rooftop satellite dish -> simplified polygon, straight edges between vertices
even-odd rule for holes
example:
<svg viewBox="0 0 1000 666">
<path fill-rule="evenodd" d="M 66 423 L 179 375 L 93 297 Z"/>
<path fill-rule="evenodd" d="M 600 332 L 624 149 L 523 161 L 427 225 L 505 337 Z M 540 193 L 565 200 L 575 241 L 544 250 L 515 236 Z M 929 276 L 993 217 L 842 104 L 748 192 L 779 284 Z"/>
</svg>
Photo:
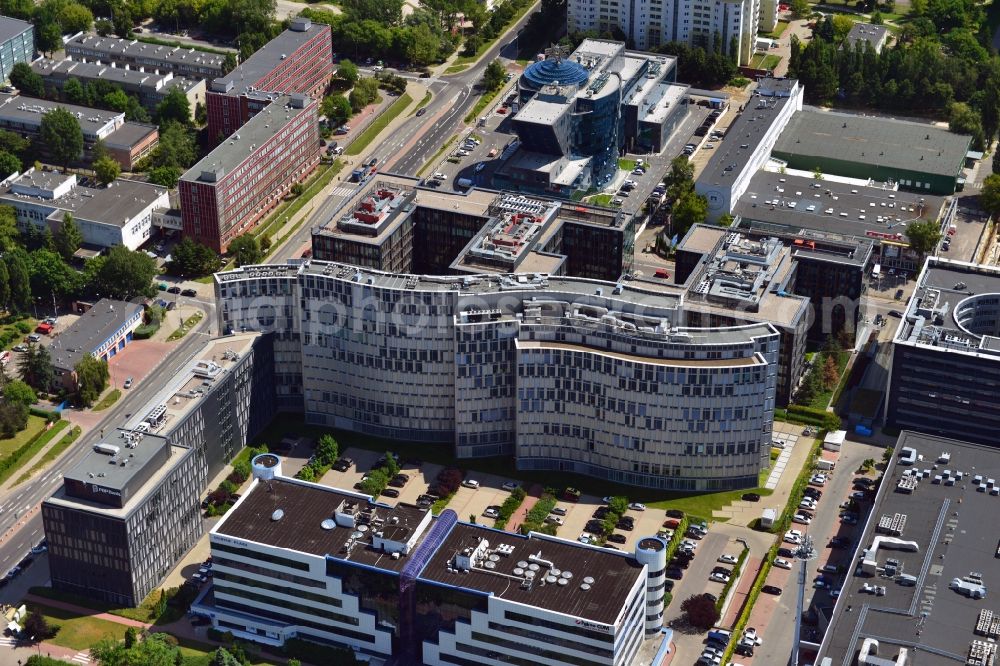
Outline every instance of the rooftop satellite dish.
<svg viewBox="0 0 1000 666">
<path fill-rule="evenodd" d="M 271 521 L 279 521 L 283 518 L 284 514 L 283 510 L 279 508 L 274 511 L 271 515 Z"/>
<path fill-rule="evenodd" d="M 331 530 L 335 528 L 336 524 L 334 520 L 330 519 L 326 519 L 321 522 L 321 528 L 324 530 Z"/>
</svg>

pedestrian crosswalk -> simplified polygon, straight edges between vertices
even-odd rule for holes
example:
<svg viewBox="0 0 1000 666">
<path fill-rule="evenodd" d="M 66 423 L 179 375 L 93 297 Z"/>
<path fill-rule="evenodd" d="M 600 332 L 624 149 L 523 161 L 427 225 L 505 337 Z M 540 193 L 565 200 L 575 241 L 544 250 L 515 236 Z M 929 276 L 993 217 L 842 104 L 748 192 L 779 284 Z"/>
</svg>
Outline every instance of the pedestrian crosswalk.
<svg viewBox="0 0 1000 666">
<path fill-rule="evenodd" d="M 12 648 L 17 645 L 17 640 L 12 636 L 2 636 L 0 639 L 0 647 L 7 647 Z"/>
<path fill-rule="evenodd" d="M 331 192 L 331 196 L 347 197 L 354 193 L 357 188 L 351 187 L 338 187 Z"/>
<path fill-rule="evenodd" d="M 86 665 L 90 663 L 89 651 L 84 651 L 78 653 L 71 658 L 71 662 Z"/>
</svg>

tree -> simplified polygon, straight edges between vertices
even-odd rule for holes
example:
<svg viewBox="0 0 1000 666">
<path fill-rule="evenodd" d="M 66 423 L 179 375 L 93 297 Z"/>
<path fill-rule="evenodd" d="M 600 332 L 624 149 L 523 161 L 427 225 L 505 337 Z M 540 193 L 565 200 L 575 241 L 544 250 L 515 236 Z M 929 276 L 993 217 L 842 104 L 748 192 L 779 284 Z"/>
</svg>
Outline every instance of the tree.
<svg viewBox="0 0 1000 666">
<path fill-rule="evenodd" d="M 111 248 L 98 267 L 95 287 L 102 295 L 123 300 L 129 300 L 137 296 L 151 296 L 154 290 L 151 282 L 157 271 L 156 262 L 143 252 L 133 251 L 122 245 L 118 245 Z"/>
<path fill-rule="evenodd" d="M 29 65 L 22 62 L 15 64 L 11 71 L 10 78 L 11 84 L 19 90 L 21 94 L 40 98 L 44 98 L 45 94 L 44 81 L 42 77 L 33 71 Z"/>
<path fill-rule="evenodd" d="M 172 166 L 182 170 L 192 165 L 197 157 L 197 150 L 192 132 L 177 122 L 169 121 L 161 126 L 159 142 L 151 157 L 151 164 L 155 167 Z"/>
<path fill-rule="evenodd" d="M 446 468 L 439 473 L 436 484 L 437 494 L 443 497 L 453 494 L 460 486 L 463 479 L 463 475 L 461 471 L 455 468 Z"/>
<path fill-rule="evenodd" d="M 628 506 L 628 498 L 623 496 L 614 496 L 608 504 L 608 508 L 609 512 L 620 516 L 626 513 Z"/>
<path fill-rule="evenodd" d="M 988 176 L 984 179 L 982 188 L 979 195 L 979 203 L 986 211 L 995 216 L 1000 214 L 1000 174 L 994 173 Z M 1000 146 L 996 152 L 1000 155 Z"/>
<path fill-rule="evenodd" d="M 223 71 L 227 74 L 237 67 L 238 63 L 237 56 L 232 52 L 227 52 L 223 64 Z"/>
<path fill-rule="evenodd" d="M 124 636 L 124 645 L 127 649 L 131 649 L 138 641 L 138 635 L 134 627 L 129 626 L 126 630 Z"/>
<path fill-rule="evenodd" d="M 148 182 L 170 188 L 176 187 L 179 179 L 183 172 L 181 169 L 175 166 L 160 166 L 150 170 L 148 174 Z"/>
<path fill-rule="evenodd" d="M 76 117 L 61 106 L 48 112 L 42 117 L 40 129 L 40 140 L 56 161 L 62 164 L 64 170 L 70 162 L 82 156 L 84 147 L 82 130 Z"/>
<path fill-rule="evenodd" d="M 48 391 L 52 383 L 54 375 L 50 354 L 46 348 L 29 343 L 26 350 L 22 355 L 18 369 L 20 377 L 24 382 L 39 391 Z"/>
<path fill-rule="evenodd" d="M 390 479 L 385 470 L 381 468 L 371 470 L 368 474 L 368 478 L 361 482 L 361 492 L 376 497 L 385 489 Z"/>
<path fill-rule="evenodd" d="M 829 391 L 834 389 L 839 381 L 840 375 L 838 364 L 833 354 L 826 354 L 822 374 L 823 385 L 825 390 Z"/>
<path fill-rule="evenodd" d="M 491 91 L 497 89 L 502 86 L 505 81 L 506 75 L 506 70 L 498 59 L 494 59 L 486 68 L 484 72 L 483 81 L 484 88 Z"/>
<path fill-rule="evenodd" d="M 31 145 L 31 141 L 14 132 L 6 130 L 0 130 L 0 149 L 19 157 L 23 162 L 32 160 L 26 159 L 27 152 Z"/>
<path fill-rule="evenodd" d="M 85 89 L 77 77 L 69 77 L 63 85 L 62 92 L 64 99 L 68 102 L 74 104 L 84 104 L 87 100 Z"/>
<path fill-rule="evenodd" d="M 5 151 L 0 151 L 0 179 L 4 179 L 15 173 L 21 171 L 22 165 L 17 156 Z"/>
<path fill-rule="evenodd" d="M 686 156 L 682 155 L 675 158 L 671 161 L 671 167 L 663 182 L 666 187 L 666 193 L 669 200 L 676 201 L 683 197 L 686 193 L 692 190 L 694 186 L 693 182 L 694 166 Z"/>
<path fill-rule="evenodd" d="M 714 602 L 709 598 L 701 594 L 691 596 L 684 600 L 681 606 L 681 610 L 685 613 L 688 624 L 703 631 L 707 631 L 718 622 L 720 616 Z"/>
<path fill-rule="evenodd" d="M 109 373 L 107 361 L 88 354 L 74 367 L 77 377 L 78 397 L 80 405 L 90 408 L 107 386 Z"/>
<path fill-rule="evenodd" d="M 3 396 L 6 402 L 10 403 L 23 405 L 29 407 L 37 401 L 36 394 L 29 385 L 19 380 L 10 380 L 3 386 Z"/>
<path fill-rule="evenodd" d="M 58 252 L 47 246 L 32 251 L 29 255 L 29 269 L 30 275 L 31 295 L 38 297 L 47 297 L 57 295 L 61 298 L 66 298 L 76 295 L 81 285 L 81 275 L 67 264 Z"/>
<path fill-rule="evenodd" d="M 21 249 L 12 252 L 9 247 L 3 257 L 7 271 L 10 297 L 7 309 L 17 314 L 30 312 L 32 303 L 30 277 L 26 253 Z M 0 210 L 7 208 L 3 206 Z"/>
<path fill-rule="evenodd" d="M 823 382 L 820 372 L 814 367 L 803 379 L 795 398 L 796 403 L 802 405 L 808 405 L 824 391 Z"/>
<path fill-rule="evenodd" d="M 24 633 L 37 643 L 54 635 L 55 631 L 48 623 L 45 617 L 40 613 L 36 611 L 30 611 L 26 617 L 24 623 Z"/>
<path fill-rule="evenodd" d="M 10 311 L 10 300 L 11 294 L 10 290 L 9 277 L 6 265 L 4 262 L 0 261 L 0 308 Z"/>
<path fill-rule="evenodd" d="M 252 233 L 245 233 L 233 240 L 228 247 L 229 254 L 233 256 L 237 267 L 247 265 L 260 263 L 263 259 L 263 255 L 258 241 Z"/>
<path fill-rule="evenodd" d="M 348 86 L 352 86 L 359 80 L 359 71 L 357 66 L 352 61 L 344 59 L 339 62 L 336 77 L 347 83 Z"/>
<path fill-rule="evenodd" d="M 107 155 L 94 161 L 92 165 L 98 181 L 105 185 L 114 181 L 120 174 L 121 168 L 117 161 Z"/>
<path fill-rule="evenodd" d="M 351 117 L 352 109 L 350 101 L 341 92 L 324 97 L 322 104 L 321 113 L 326 117 L 331 125 L 341 125 Z"/>
<path fill-rule="evenodd" d="M 807 0 L 792 0 L 790 7 L 793 17 L 797 19 L 800 19 L 808 16 L 811 11 L 811 7 Z"/>
<path fill-rule="evenodd" d="M 707 198 L 696 193 L 692 190 L 684 195 L 679 201 L 675 202 L 672 213 L 673 231 L 682 237 L 692 225 L 704 222 L 707 218 L 708 205 Z"/>
<path fill-rule="evenodd" d="M 910 223 L 906 228 L 904 232 L 909 242 L 910 247 L 920 255 L 921 259 L 927 254 L 933 251 L 942 238 L 941 232 L 937 223 L 930 220 L 919 220 Z"/>
<path fill-rule="evenodd" d="M 67 212 L 64 215 L 63 221 L 53 238 L 56 249 L 59 253 L 66 261 L 70 260 L 83 242 L 83 237 L 73 218 L 72 214 Z"/>
<path fill-rule="evenodd" d="M 339 446 L 336 440 L 329 434 L 324 434 L 318 441 L 315 454 L 317 459 L 324 465 L 332 465 L 337 459 L 339 455 Z"/>
<path fill-rule="evenodd" d="M 210 274 L 216 271 L 221 266 L 217 255 L 209 248 L 186 237 L 176 245 L 171 253 L 172 260 L 169 267 L 172 273 L 186 277 L 196 277 Z"/>
<path fill-rule="evenodd" d="M 974 150 L 984 150 L 986 139 L 982 124 L 981 116 L 967 104 L 960 102 L 953 102 L 949 107 L 949 130 L 955 133 L 972 135 L 972 146 Z"/>
<path fill-rule="evenodd" d="M 110 637 L 100 641 L 90 649 L 91 659 L 101 666 L 175 666 L 177 657 L 180 653 L 179 647 L 171 644 L 169 635 L 162 633 L 153 633 L 144 636 L 130 647 L 126 647 L 126 643 Z"/>
<path fill-rule="evenodd" d="M 396 458 L 392 453 L 386 451 L 385 458 L 385 462 L 382 467 L 390 478 L 396 476 L 400 471 L 400 467 Z"/>
<path fill-rule="evenodd" d="M 75 2 L 71 2 L 64 5 L 58 16 L 58 22 L 63 32 L 68 34 L 72 34 L 89 31 L 93 23 L 94 19 L 92 12 L 85 6 Z"/>
<path fill-rule="evenodd" d="M 191 121 L 191 110 L 190 103 L 187 97 L 180 88 L 175 86 L 168 93 L 156 107 L 156 117 L 158 125 L 162 125 L 168 122 L 174 122 L 184 126 L 189 125 Z"/>
<path fill-rule="evenodd" d="M 215 651 L 209 664 L 209 666 L 242 666 L 241 662 L 232 654 L 225 649 L 220 647 Z"/>
</svg>

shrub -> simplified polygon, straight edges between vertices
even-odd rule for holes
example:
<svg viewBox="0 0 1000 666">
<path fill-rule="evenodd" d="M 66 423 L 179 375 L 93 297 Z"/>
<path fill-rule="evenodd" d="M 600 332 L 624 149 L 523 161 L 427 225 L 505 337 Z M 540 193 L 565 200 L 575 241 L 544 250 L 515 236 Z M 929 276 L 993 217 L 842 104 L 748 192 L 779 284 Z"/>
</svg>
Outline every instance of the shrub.
<svg viewBox="0 0 1000 666">
<path fill-rule="evenodd" d="M 31 325 L 25 321 L 19 321 L 15 323 L 15 327 L 20 334 L 24 335 L 30 333 L 32 329 Z"/>
<path fill-rule="evenodd" d="M 529 512 L 524 522 L 520 527 L 521 534 L 527 534 L 531 531 L 544 531 L 545 527 L 544 521 L 554 507 L 557 503 L 556 497 L 548 493 L 544 493 Z"/>
<path fill-rule="evenodd" d="M 518 486 L 502 504 L 499 511 L 499 516 L 496 520 L 495 525 L 496 529 L 503 529 L 513 514 L 521 505 L 526 497 L 526 491 L 522 488 Z"/>
<path fill-rule="evenodd" d="M 682 604 L 680 609 L 685 613 L 688 624 L 701 630 L 706 631 L 716 624 L 720 617 L 720 613 L 714 602 L 701 594 L 689 596 Z"/>
</svg>

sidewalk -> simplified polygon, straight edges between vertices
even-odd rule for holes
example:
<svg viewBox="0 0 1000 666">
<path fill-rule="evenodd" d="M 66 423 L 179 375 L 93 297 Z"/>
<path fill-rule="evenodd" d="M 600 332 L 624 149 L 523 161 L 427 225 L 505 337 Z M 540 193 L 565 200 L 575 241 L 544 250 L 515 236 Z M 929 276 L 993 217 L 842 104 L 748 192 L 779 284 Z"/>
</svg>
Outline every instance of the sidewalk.
<svg viewBox="0 0 1000 666">
<path fill-rule="evenodd" d="M 763 563 L 760 558 L 752 557 L 747 557 L 742 573 L 736 586 L 731 592 L 720 626 L 731 628 L 737 621 Z"/>
<path fill-rule="evenodd" d="M 536 484 L 530 488 L 524 501 L 517 511 L 512 515 L 505 528 L 507 532 L 518 533 L 520 527 L 524 522 L 528 514 L 537 502 L 544 490 L 540 485 Z"/>
</svg>

